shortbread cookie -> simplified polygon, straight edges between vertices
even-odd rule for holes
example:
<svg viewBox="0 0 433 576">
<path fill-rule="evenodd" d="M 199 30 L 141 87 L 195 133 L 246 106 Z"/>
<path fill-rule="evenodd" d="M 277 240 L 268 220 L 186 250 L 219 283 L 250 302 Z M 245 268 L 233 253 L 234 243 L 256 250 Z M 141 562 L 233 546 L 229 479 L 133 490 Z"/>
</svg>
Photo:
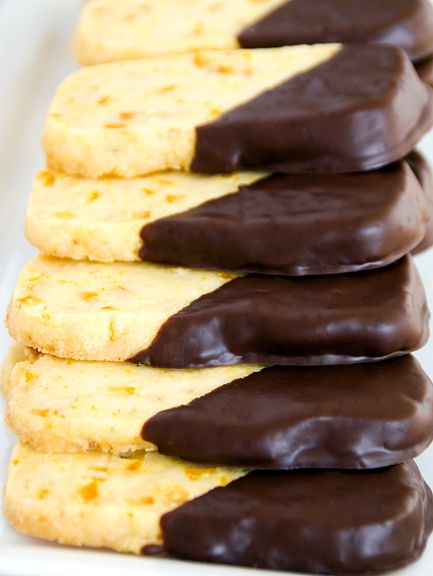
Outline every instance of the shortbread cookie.
<svg viewBox="0 0 433 576">
<path fill-rule="evenodd" d="M 355 274 L 292 278 L 253 275 L 238 277 L 226 273 L 173 268 L 143 263 L 98 264 L 37 257 L 30 262 L 21 273 L 8 313 L 9 330 L 15 339 L 46 353 L 72 359 L 130 361 L 166 368 L 194 368 L 243 363 L 312 365 L 373 361 L 407 353 L 421 346 L 428 337 L 428 314 L 425 292 L 412 260 L 408 256 L 387 268 Z"/>
<path fill-rule="evenodd" d="M 413 462 L 394 467 L 366 472 L 267 472 L 249 474 L 242 480 L 247 470 L 230 468 L 205 468 L 151 453 L 132 459 L 120 458 L 96 453 L 69 455 L 42 454 L 19 443 L 13 452 L 5 494 L 5 514 L 12 526 L 22 533 L 67 545 L 110 548 L 120 552 L 149 553 L 164 549 L 183 558 L 265 567 L 327 572 L 379 571 L 391 569 L 415 560 L 421 553 L 433 527 L 432 494 Z M 249 547 L 239 546 L 239 540 L 250 542 Z M 348 540 L 347 532 L 355 536 Z"/>
<path fill-rule="evenodd" d="M 107 264 L 86 263 L 36 256 L 22 271 L 8 314 L 9 328 L 15 339 L 43 352 L 66 358 L 94 360 L 125 360 L 150 344 L 163 323 L 170 317 L 201 296 L 216 289 L 236 276 L 227 273 L 189 270 L 142 263 L 129 264 L 125 263 Z"/>
<path fill-rule="evenodd" d="M 66 79 L 59 89 L 50 108 L 45 131 L 45 148 L 50 169 L 90 177 L 109 175 L 129 177 L 173 169 L 212 173 L 224 173 L 249 168 L 290 172 L 349 172 L 377 168 L 406 156 L 433 123 L 433 91 L 421 82 L 407 56 L 400 50 L 391 46 L 330 44 L 257 50 L 209 51 L 101 65 L 80 70 Z"/>
<path fill-rule="evenodd" d="M 3 361 L 0 366 L 0 391 L 2 391 L 5 398 L 8 399 L 9 391 L 9 386 L 11 374 L 17 363 L 21 362 L 27 359 L 26 352 L 31 350 L 21 343 L 14 343 L 10 347 Z"/>
<path fill-rule="evenodd" d="M 357 473 L 338 471 L 275 473 L 254 473 L 233 482 L 224 488 L 218 488 L 176 509 L 163 517 L 161 523 L 165 546 L 168 551 L 185 559 L 292 571 L 325 574 L 344 574 L 386 572 L 415 561 L 423 551 L 433 527 L 433 496 L 414 462 L 390 468 Z"/>
<path fill-rule="evenodd" d="M 17 363 L 10 376 L 9 395 L 6 421 L 18 436 L 35 449 L 50 452 L 82 452 L 90 450 L 121 454 L 141 450 L 155 450 L 155 445 L 140 438 L 143 425 L 150 417 L 169 407 L 180 406 L 208 393 L 222 385 L 246 376 L 261 368 L 257 366 L 236 366 L 194 370 L 174 371 L 151 368 L 124 363 L 70 361 L 46 355 L 37 355 L 33 359 Z"/>
<path fill-rule="evenodd" d="M 217 176 L 204 176 L 196 174 L 173 172 L 132 179 L 105 178 L 101 179 L 86 179 L 48 171 L 38 173 L 34 181 L 27 211 L 26 232 L 30 241 L 44 253 L 56 257 L 105 262 L 140 260 L 139 253 L 142 243 L 139 233 L 146 224 L 173 214 L 185 212 L 208 201 L 227 196 L 237 191 L 240 187 L 265 177 L 267 173 L 247 172 Z"/>
<path fill-rule="evenodd" d="M 423 191 L 407 162 L 402 162 L 374 172 L 343 175 L 276 175 L 263 177 L 254 173 L 243 173 L 221 177 L 203 176 L 175 173 L 126 180 L 112 179 L 85 179 L 47 172 L 40 173 L 35 181 L 27 213 L 27 234 L 30 240 L 45 253 L 53 256 L 100 261 L 125 261 L 144 260 L 192 267 L 291 275 L 331 274 L 381 267 L 398 259 L 418 245 L 425 236 L 430 214 L 427 208 L 426 194 L 433 195 L 433 185 L 427 178 L 431 190 Z M 421 167 L 426 163 L 418 154 Z M 143 244 L 140 249 L 140 231 Z"/>
<path fill-rule="evenodd" d="M 281 367 L 262 370 L 254 366 L 169 371 L 121 363 L 73 361 L 42 355 L 32 360 L 19 363 L 12 372 L 6 421 L 19 437 L 35 449 L 50 452 L 82 452 L 90 450 L 124 454 L 140 450 L 154 450 L 210 465 L 230 465 L 272 469 L 311 468 L 374 468 L 406 461 L 420 454 L 433 439 L 433 385 L 414 358 L 409 356 L 380 363 L 327 367 Z M 380 403 L 376 400 L 380 389 Z"/>
<path fill-rule="evenodd" d="M 203 494 L 218 486 L 222 486 L 244 474 L 245 470 L 232 468 L 209 468 L 197 466 L 153 453 L 145 453 L 130 459 L 96 453 L 68 455 L 45 454 L 34 451 L 23 444 L 18 444 L 13 451 L 5 493 L 4 510 L 6 517 L 15 529 L 25 534 L 67 545 L 110 548 L 117 551 L 139 554 L 146 545 L 161 544 L 160 516 L 189 500 Z"/>
<path fill-rule="evenodd" d="M 428 0 L 319 0 L 207 0 L 94 0 L 88 2 L 83 10 L 76 36 L 75 47 L 76 57 L 81 64 L 94 64 L 109 61 L 207 49 L 235 48 L 241 46 L 252 48 L 331 42 L 384 42 L 398 44 L 415 61 L 433 53 L 433 8 Z"/>
</svg>

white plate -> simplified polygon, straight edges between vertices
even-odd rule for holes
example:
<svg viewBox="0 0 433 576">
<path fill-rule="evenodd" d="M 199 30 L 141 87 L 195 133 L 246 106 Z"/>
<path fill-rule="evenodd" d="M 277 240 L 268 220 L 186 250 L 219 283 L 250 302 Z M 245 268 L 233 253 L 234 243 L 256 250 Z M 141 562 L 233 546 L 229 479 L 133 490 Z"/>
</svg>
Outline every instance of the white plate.
<svg viewBox="0 0 433 576">
<path fill-rule="evenodd" d="M 3 316 L 19 270 L 34 251 L 26 242 L 23 235 L 24 210 L 32 176 L 43 166 L 40 139 L 46 109 L 56 85 L 74 65 L 69 56 L 70 39 L 80 5 L 80 0 L 0 0 L 0 312 Z M 64 548 L 21 536 L 7 526 L 0 509 L 0 576 L 66 576 L 78 573 L 82 576 L 95 575 L 100 571 L 106 576 L 122 575 L 189 576 L 202 576 L 204 571 L 211 576 L 235 576 L 250 572 L 242 569 L 196 564 L 158 559 L 129 557 L 110 553 Z M 14 440 L 0 421 L 0 490 L 4 484 L 9 453 Z M 422 560 L 416 564 L 398 573 L 402 576 L 427 576 L 432 573 L 433 559 L 433 540 Z M 426 283 L 433 308 L 433 251 L 418 258 L 419 267 Z M 420 465 L 427 480 L 433 485 L 433 448 L 420 459 Z M 433 344 L 429 344 L 419 355 L 424 366 L 433 377 Z M 4 355 L 10 342 L 5 329 L 0 327 L 0 355 Z M 422 145 L 433 161 L 433 134 Z M 253 571 L 257 576 L 271 572 Z"/>
</svg>

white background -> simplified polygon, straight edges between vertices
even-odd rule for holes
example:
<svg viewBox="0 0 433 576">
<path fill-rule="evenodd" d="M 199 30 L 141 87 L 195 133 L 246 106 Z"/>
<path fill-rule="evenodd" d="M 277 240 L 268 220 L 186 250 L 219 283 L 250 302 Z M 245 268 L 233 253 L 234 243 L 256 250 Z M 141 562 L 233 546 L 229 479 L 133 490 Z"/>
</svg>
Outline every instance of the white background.
<svg viewBox="0 0 433 576">
<path fill-rule="evenodd" d="M 0 0 L 0 313 L 3 317 L 19 271 L 33 251 L 23 237 L 24 211 L 32 177 L 43 165 L 40 141 L 44 118 L 48 104 L 58 83 L 74 67 L 69 55 L 72 32 L 80 6 L 80 0 Z M 116 575 L 199 576 L 205 572 L 209 576 L 234 576 L 251 572 L 247 570 L 148 558 L 136 558 L 102 552 L 67 549 L 20 536 L 6 525 L 0 506 L 0 576 L 66 576 L 70 574 L 84 576 L 102 573 L 106 576 Z M 0 491 L 3 489 L 10 449 L 14 440 L 0 420 Z M 422 560 L 416 564 L 398 573 L 402 576 L 431 576 L 433 572 L 433 540 Z M 426 283 L 432 309 L 433 305 L 433 250 L 417 259 L 418 265 Z M 433 448 L 420 458 L 419 464 L 427 480 L 433 487 Z M 433 343 L 417 354 L 426 369 L 433 378 Z M 4 355 L 10 342 L 6 330 L 0 326 L 0 356 Z M 423 142 L 421 147 L 433 161 L 433 134 Z M 254 571 L 253 575 L 266 574 L 270 572 Z"/>
</svg>

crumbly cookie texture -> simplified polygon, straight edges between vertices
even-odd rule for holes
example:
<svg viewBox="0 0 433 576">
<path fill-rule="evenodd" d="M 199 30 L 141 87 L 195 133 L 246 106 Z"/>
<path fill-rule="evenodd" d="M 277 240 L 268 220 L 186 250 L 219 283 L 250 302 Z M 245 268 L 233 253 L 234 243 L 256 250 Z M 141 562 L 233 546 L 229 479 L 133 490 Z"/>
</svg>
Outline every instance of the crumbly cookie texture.
<svg viewBox="0 0 433 576">
<path fill-rule="evenodd" d="M 131 177 L 166 170 L 188 170 L 195 154 L 196 127 L 216 119 L 228 111 L 300 73 L 308 70 L 332 58 L 340 49 L 339 43 L 330 45 L 300 46 L 261 50 L 208 51 L 99 65 L 82 69 L 68 77 L 60 86 L 50 107 L 45 129 L 44 142 L 48 164 L 51 169 L 88 177 L 111 176 Z"/>
<path fill-rule="evenodd" d="M 110 264 L 79 262 L 37 256 L 22 271 L 7 314 L 7 324 L 14 339 L 42 352 L 65 358 L 88 360 L 124 361 L 150 345 L 160 327 L 166 320 L 201 296 L 216 289 L 233 278 L 234 274 L 160 266 L 146 263 L 116 263 Z"/>
<path fill-rule="evenodd" d="M 44 253 L 52 256 L 82 260 L 87 259 L 102 262 L 140 260 L 138 252 L 141 245 L 140 232 L 143 226 L 160 218 L 182 212 L 211 200 L 236 192 L 241 185 L 252 183 L 266 174 L 257 172 L 249 172 L 219 176 L 204 176 L 185 173 L 165 173 L 141 178 L 125 179 L 108 178 L 98 179 L 86 179 L 48 171 L 39 172 L 34 181 L 27 212 L 26 231 L 29 240 Z"/>
<path fill-rule="evenodd" d="M 77 454 L 44 454 L 19 443 L 12 454 L 5 494 L 4 511 L 7 518 L 14 528 L 25 534 L 67 545 L 109 548 L 121 552 L 139 554 L 143 546 L 162 543 L 159 522 L 162 515 L 184 503 L 245 474 L 247 470 L 232 468 L 207 468 L 159 455 L 155 452 L 145 453 L 133 458 L 125 458 L 99 453 Z"/>
<path fill-rule="evenodd" d="M 155 446 L 141 438 L 140 433 L 145 422 L 160 411 L 184 404 L 238 378 L 243 378 L 260 369 L 259 365 L 223 367 L 195 370 L 164 370 L 122 363 L 73 361 L 46 355 L 33 354 L 33 358 L 18 362 L 10 373 L 9 394 L 6 421 L 12 429 L 21 439 L 37 450 L 60 453 L 98 451 L 124 454 L 142 450 L 156 450 Z"/>
<path fill-rule="evenodd" d="M 208 48 L 219 49 L 240 47 L 236 37 L 242 29 L 288 1 L 286 0 L 208 0 L 190 0 L 178 2 L 170 2 L 160 0 L 91 0 L 83 9 L 75 38 L 75 54 L 79 63 L 85 65 L 117 60 L 138 58 L 180 52 L 189 52 Z"/>
<path fill-rule="evenodd" d="M 23 343 L 13 343 L 10 347 L 0 366 L 0 390 L 3 394 L 4 398 L 8 400 L 9 392 L 9 387 L 11 374 L 17 364 L 18 363 L 27 359 L 30 349 L 26 347 Z"/>
</svg>

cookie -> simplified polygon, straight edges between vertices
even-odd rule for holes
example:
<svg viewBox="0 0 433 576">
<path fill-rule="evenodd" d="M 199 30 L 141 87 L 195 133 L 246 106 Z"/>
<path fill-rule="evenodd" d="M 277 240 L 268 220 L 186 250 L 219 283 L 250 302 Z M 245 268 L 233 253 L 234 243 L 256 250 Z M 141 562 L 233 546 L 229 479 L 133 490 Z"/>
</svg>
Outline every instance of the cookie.
<svg viewBox="0 0 433 576">
<path fill-rule="evenodd" d="M 113 0 L 93 0 L 83 8 L 75 38 L 75 55 L 79 63 L 86 65 L 125 59 L 140 58 L 165 54 L 179 53 L 204 49 L 230 49 L 239 47 L 236 37 L 242 29 L 282 4 L 282 0 L 266 0 L 259 2 L 244 0 L 215 2 L 211 0 L 176 1 L 172 2 L 153 0 L 144 2 L 140 0 L 124 0 L 120 2 Z"/>
<path fill-rule="evenodd" d="M 122 458 L 99 453 L 77 454 L 42 454 L 19 442 L 12 454 L 5 493 L 4 506 L 5 516 L 14 528 L 24 534 L 68 545 L 107 548 L 122 552 L 139 554 L 145 545 L 162 544 L 159 522 L 161 515 L 187 501 L 239 477 L 247 471 L 231 468 L 209 468 L 197 466 L 153 453 L 147 453 L 131 458 Z"/>
<path fill-rule="evenodd" d="M 433 194 L 433 185 L 429 179 L 424 184 L 430 189 L 423 191 L 406 161 L 374 172 L 344 175 L 269 175 L 262 177 L 254 173 L 243 173 L 222 177 L 207 177 L 176 173 L 126 180 L 112 179 L 90 180 L 47 172 L 40 173 L 35 181 L 27 213 L 27 236 L 40 249 L 51 256 L 100 261 L 126 261 L 143 260 L 191 267 L 290 275 L 306 275 L 351 272 L 384 266 L 398 259 L 416 247 L 425 237 L 430 214 L 427 208 L 426 194 Z M 417 154 L 422 168 L 426 161 Z"/>
<path fill-rule="evenodd" d="M 0 367 L 0 389 L 3 393 L 3 396 L 8 400 L 10 379 L 12 372 L 17 363 L 27 360 L 27 351 L 31 350 L 21 343 L 14 343 L 10 347 Z"/>
<path fill-rule="evenodd" d="M 404 157 L 433 124 L 433 91 L 420 80 L 408 58 L 400 49 L 386 45 L 351 45 L 329 44 L 257 50 L 208 51 L 88 67 L 73 74 L 62 83 L 51 105 L 46 123 L 44 143 L 49 168 L 88 177 L 111 176 L 132 177 L 170 169 L 210 173 L 229 173 L 245 169 L 292 172 L 348 172 L 374 169 Z"/>
<path fill-rule="evenodd" d="M 140 350 L 143 344 L 149 345 L 163 323 L 171 316 L 205 293 L 213 291 L 234 277 L 230 274 L 165 267 L 151 264 L 135 263 L 98 264 L 41 257 L 35 257 L 22 271 L 15 294 L 8 313 L 8 326 L 15 339 L 43 352 L 66 358 L 98 360 L 125 360 Z"/>
<path fill-rule="evenodd" d="M 314 0 L 220 0 L 191 0 L 187 2 L 160 0 L 93 0 L 84 7 L 75 38 L 75 53 L 78 61 L 85 65 L 111 61 L 206 49 L 235 48 L 241 46 L 253 48 L 332 42 L 385 42 L 397 44 L 415 61 L 433 53 L 433 8 L 427 0 L 321 0 L 319 4 Z"/>
<path fill-rule="evenodd" d="M 13 452 L 5 494 L 5 514 L 12 526 L 24 534 L 69 545 L 107 548 L 122 552 L 150 554 L 165 550 L 178 557 L 224 563 L 319 572 L 364 572 L 389 570 L 414 561 L 422 552 L 433 526 L 432 495 L 413 462 L 394 467 L 366 472 L 319 471 L 293 472 L 257 472 L 247 475 L 246 469 L 206 468 L 152 453 L 132 458 L 122 458 L 97 453 L 52 455 L 37 452 L 19 443 Z M 238 546 L 239 539 L 249 542 L 249 546 Z M 348 530 L 357 537 L 347 539 Z"/>
<path fill-rule="evenodd" d="M 6 421 L 19 437 L 35 449 L 50 452 L 83 452 L 91 450 L 122 454 L 158 448 L 160 452 L 207 465 L 229 465 L 265 469 L 320 468 L 373 468 L 395 464 L 418 456 L 432 440 L 433 385 L 414 358 L 409 356 L 380 363 L 327 367 L 281 367 L 261 370 L 255 366 L 169 371 L 121 363 L 72 361 L 42 355 L 17 364 L 11 375 Z"/>
<path fill-rule="evenodd" d="M 414 461 L 395 467 L 356 473 L 340 471 L 254 473 L 233 482 L 224 488 L 218 488 L 178 508 L 162 517 L 161 523 L 165 547 L 170 553 L 185 559 L 272 569 L 323 574 L 343 574 L 387 572 L 415 561 L 423 551 L 433 527 L 433 498 Z"/>
<path fill-rule="evenodd" d="M 238 277 L 227 273 L 165 267 L 147 263 L 90 263 L 37 257 L 26 266 L 21 274 L 9 308 L 7 322 L 11 334 L 15 339 L 43 352 L 66 358 L 88 360 L 129 361 L 164 368 L 197 368 L 244 363 L 303 365 L 352 363 L 378 360 L 411 352 L 424 344 L 428 336 L 428 312 L 425 293 L 417 271 L 409 256 L 386 268 L 354 274 L 294 278 L 253 275 Z"/>
<path fill-rule="evenodd" d="M 45 355 L 35 355 L 32 359 L 19 362 L 11 372 L 6 420 L 9 425 L 20 438 L 37 450 L 52 452 L 82 452 L 90 450 L 123 454 L 140 450 L 155 450 L 155 445 L 140 438 L 142 427 L 148 418 L 169 407 L 180 406 L 225 384 L 248 375 L 260 368 L 255 366 L 236 366 L 199 370 L 169 371 L 122 363 L 72 361 Z"/>
<path fill-rule="evenodd" d="M 139 253 L 142 243 L 140 236 L 141 229 L 147 224 L 173 214 L 186 212 L 191 208 L 234 193 L 242 186 L 260 179 L 267 173 L 246 172 L 220 176 L 204 176 L 196 174 L 174 172 L 133 179 L 118 179 L 114 178 L 88 179 L 47 171 L 39 173 L 34 180 L 27 211 L 26 233 L 30 241 L 46 254 L 58 257 L 105 262 L 116 261 L 140 261 Z"/>
</svg>

